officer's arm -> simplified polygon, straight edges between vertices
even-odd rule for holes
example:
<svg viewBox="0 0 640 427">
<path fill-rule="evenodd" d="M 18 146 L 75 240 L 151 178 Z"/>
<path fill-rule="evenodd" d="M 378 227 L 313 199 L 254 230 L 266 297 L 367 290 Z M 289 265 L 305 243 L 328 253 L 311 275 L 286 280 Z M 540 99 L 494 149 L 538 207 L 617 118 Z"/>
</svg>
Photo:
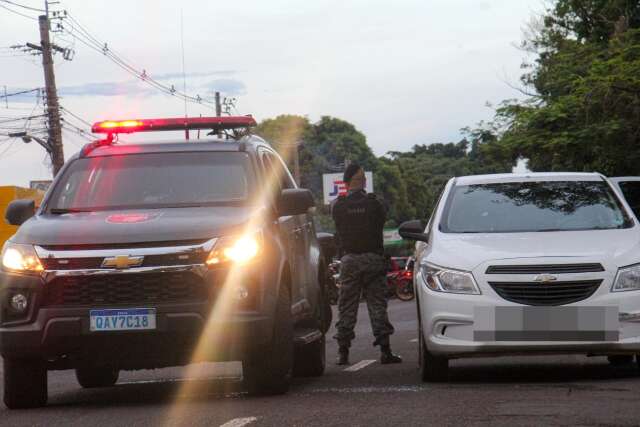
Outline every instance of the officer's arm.
<svg viewBox="0 0 640 427">
<path fill-rule="evenodd" d="M 342 228 L 341 217 L 340 215 L 336 215 L 336 210 L 335 208 L 337 200 L 331 204 L 331 214 L 334 221 L 336 230 L 334 236 L 334 242 L 336 246 L 339 257 L 342 253 L 342 240 L 340 234 L 340 229 Z"/>
<path fill-rule="evenodd" d="M 376 206 L 377 204 L 376 211 L 376 217 L 380 225 L 382 226 L 386 223 L 386 219 L 387 215 L 385 206 L 383 204 L 380 200 L 376 198 Z"/>
</svg>

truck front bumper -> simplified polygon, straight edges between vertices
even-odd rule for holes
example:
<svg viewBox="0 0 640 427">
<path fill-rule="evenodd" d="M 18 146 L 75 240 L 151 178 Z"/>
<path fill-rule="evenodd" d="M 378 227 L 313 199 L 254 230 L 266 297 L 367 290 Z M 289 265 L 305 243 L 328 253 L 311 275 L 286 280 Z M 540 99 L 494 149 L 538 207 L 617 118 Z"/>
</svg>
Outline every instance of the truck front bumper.
<svg viewBox="0 0 640 427">
<path fill-rule="evenodd" d="M 40 358 L 48 360 L 52 369 L 68 369 L 87 362 L 97 364 L 116 366 L 121 369 L 139 369 L 183 365 L 190 362 L 240 360 L 249 352 L 254 351 L 270 342 L 273 330 L 272 317 L 260 311 L 221 309 L 210 301 L 182 303 L 165 303 L 158 305 L 146 303 L 116 307 L 86 306 L 79 307 L 41 306 L 43 283 L 41 277 L 16 275 L 0 272 L 0 309 L 7 311 L 9 295 L 21 289 L 29 295 L 30 307 L 23 319 L 9 319 L 5 316 L 0 327 L 0 354 L 6 358 Z M 155 330 L 133 331 L 104 331 L 96 332 L 90 330 L 90 310 L 105 308 L 154 308 L 156 313 L 156 326 Z"/>
</svg>

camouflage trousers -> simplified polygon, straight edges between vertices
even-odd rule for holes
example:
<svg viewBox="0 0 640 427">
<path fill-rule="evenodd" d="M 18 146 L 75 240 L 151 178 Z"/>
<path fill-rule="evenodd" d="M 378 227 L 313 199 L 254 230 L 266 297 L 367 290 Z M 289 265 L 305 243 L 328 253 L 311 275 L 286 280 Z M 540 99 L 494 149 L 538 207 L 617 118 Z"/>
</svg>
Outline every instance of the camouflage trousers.
<svg viewBox="0 0 640 427">
<path fill-rule="evenodd" d="M 365 297 L 375 341 L 373 345 L 389 345 L 389 335 L 393 334 L 394 329 L 389 321 L 387 311 L 386 282 L 386 263 L 383 256 L 373 253 L 365 253 L 363 254 L 346 254 L 341 260 L 338 308 L 339 316 L 337 324 L 337 333 L 334 337 L 341 346 L 349 347 L 351 342 L 355 337 L 354 328 L 356 324 L 361 293 Z"/>
</svg>

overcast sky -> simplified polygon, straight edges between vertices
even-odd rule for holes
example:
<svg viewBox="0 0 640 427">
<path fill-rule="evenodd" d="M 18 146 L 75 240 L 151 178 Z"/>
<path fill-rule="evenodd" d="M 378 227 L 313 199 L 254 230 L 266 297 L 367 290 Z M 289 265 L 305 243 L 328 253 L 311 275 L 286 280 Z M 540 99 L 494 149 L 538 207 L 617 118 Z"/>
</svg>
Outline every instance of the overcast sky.
<svg viewBox="0 0 640 427">
<path fill-rule="evenodd" d="M 515 47 L 522 38 L 522 28 L 543 6 L 542 0 L 420 0 L 416 1 L 332 0 L 209 1 L 119 0 L 102 1 L 64 0 L 52 10 L 67 10 L 97 41 L 104 42 L 132 65 L 167 86 L 182 90 L 181 13 L 184 25 L 184 53 L 188 95 L 210 98 L 215 90 L 237 99 L 237 113 L 254 115 L 258 120 L 282 114 L 304 114 L 314 121 L 324 114 L 348 120 L 364 133 L 377 156 L 392 150 L 405 150 L 416 144 L 457 141 L 461 138 L 460 129 L 492 117 L 492 110 L 485 105 L 520 95 L 506 83 L 517 84 L 524 53 Z M 63 107 L 90 123 L 103 119 L 168 117 L 184 115 L 184 103 L 139 81 L 98 52 L 63 31 L 54 35 L 55 44 L 76 51 L 72 61 L 65 61 L 60 54 L 56 55 L 56 78 Z M 39 41 L 37 22 L 0 7 L 0 96 L 6 84 L 8 93 L 44 86 L 40 57 L 16 56 L 8 46 Z M 28 185 L 29 180 L 49 179 L 50 171 L 42 147 L 0 137 L 0 185 Z M 0 97 L 0 134 L 9 126 L 24 126 L 21 122 L 6 122 L 6 118 L 43 113 L 32 95 L 9 97 L 9 109 Z M 78 151 L 85 139 L 65 130 L 64 139 L 66 157 Z M 209 107 L 188 103 L 188 115 L 213 115 Z M 69 33 L 80 34 L 81 29 L 68 18 L 60 22 Z M 18 3 L 37 8 L 44 6 L 41 0 L 13 0 Z M 13 10 L 36 18 L 38 12 L 13 6 Z M 67 112 L 66 119 L 78 127 L 89 128 Z M 36 118 L 30 125 L 35 132 L 40 125 Z"/>
</svg>

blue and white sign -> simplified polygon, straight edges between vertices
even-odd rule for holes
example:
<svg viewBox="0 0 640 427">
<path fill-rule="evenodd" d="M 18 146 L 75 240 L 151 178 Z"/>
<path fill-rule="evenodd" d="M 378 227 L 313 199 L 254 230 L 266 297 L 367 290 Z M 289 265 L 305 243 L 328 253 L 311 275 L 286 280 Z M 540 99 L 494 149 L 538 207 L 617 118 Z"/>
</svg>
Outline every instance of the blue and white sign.
<svg viewBox="0 0 640 427">
<path fill-rule="evenodd" d="M 346 195 L 348 190 L 346 183 L 343 180 L 343 173 L 333 173 L 331 174 L 323 174 L 323 183 L 324 203 L 328 205 L 330 203 L 341 195 Z M 373 176 L 372 172 L 365 172 L 366 182 L 366 191 L 371 193 L 373 190 Z"/>
</svg>

